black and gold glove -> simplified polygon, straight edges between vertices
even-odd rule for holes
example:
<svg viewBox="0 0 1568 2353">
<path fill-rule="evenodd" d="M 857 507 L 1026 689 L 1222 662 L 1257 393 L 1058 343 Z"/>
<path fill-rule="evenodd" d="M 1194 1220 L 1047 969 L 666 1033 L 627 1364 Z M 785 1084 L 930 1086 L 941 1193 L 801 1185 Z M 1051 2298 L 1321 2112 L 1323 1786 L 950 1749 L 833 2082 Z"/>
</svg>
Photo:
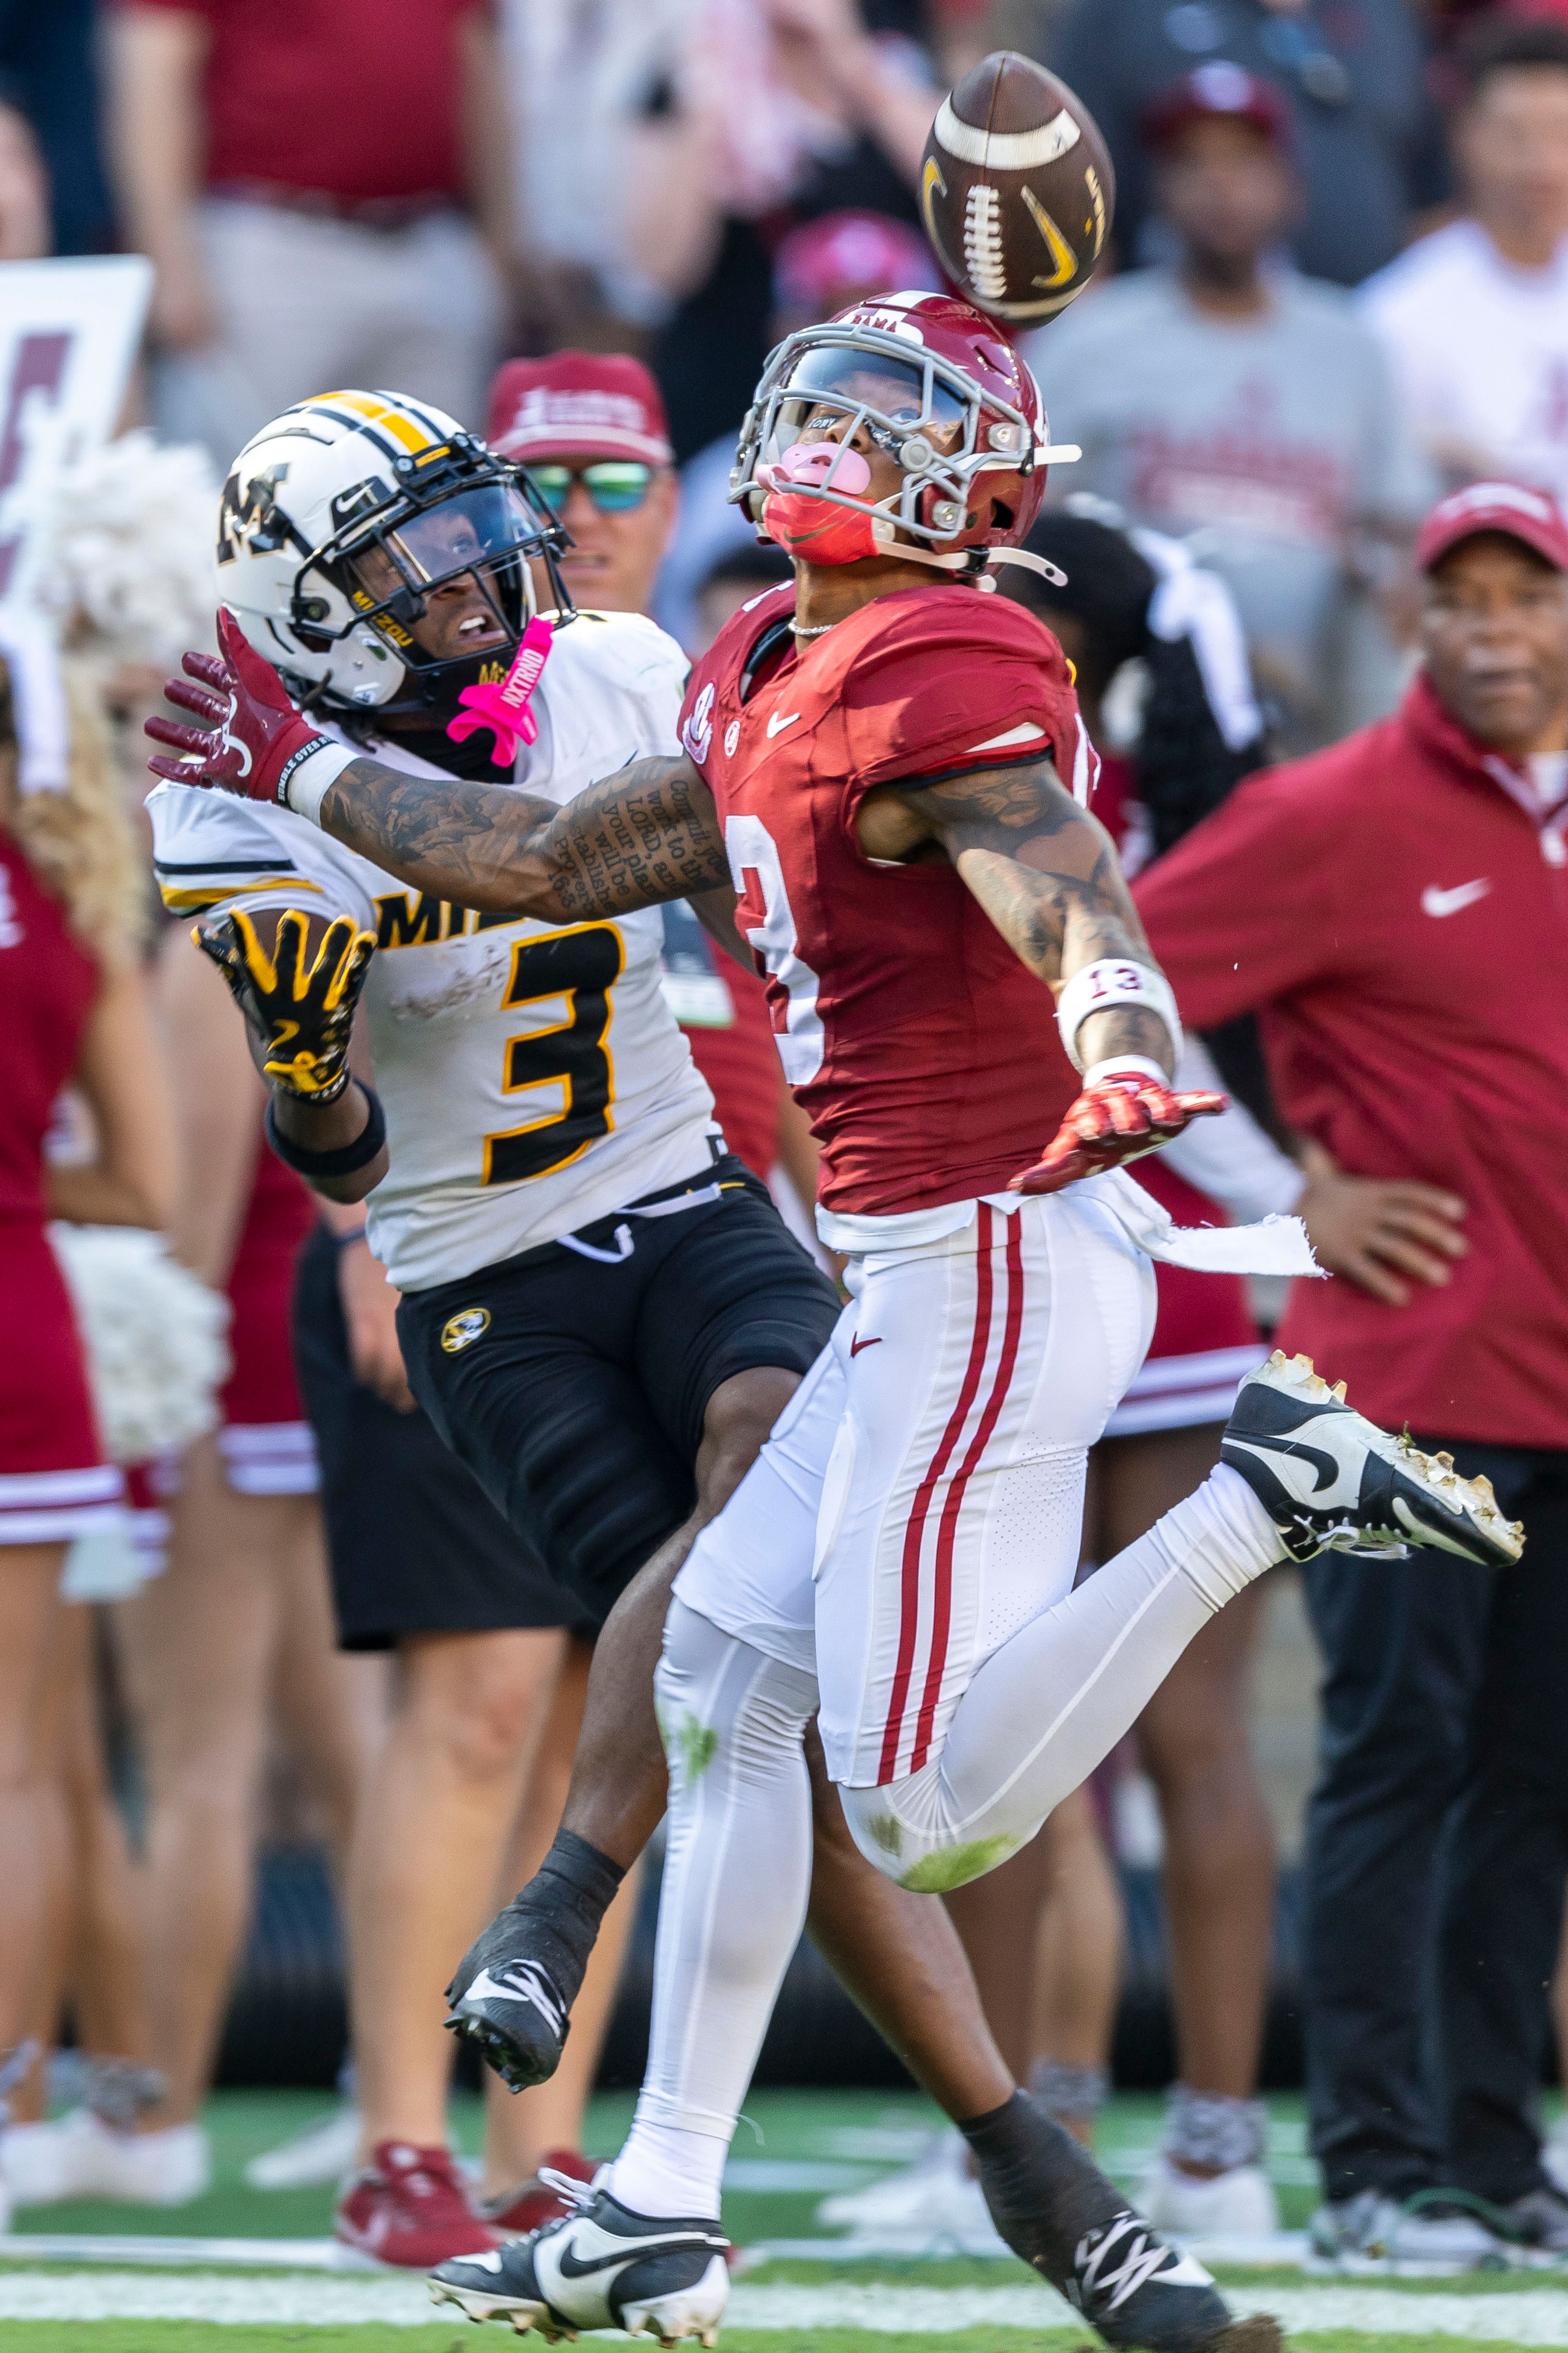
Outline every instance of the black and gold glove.
<svg viewBox="0 0 1568 2353">
<path fill-rule="evenodd" d="M 312 960 L 306 962 L 310 918 L 304 912 L 288 908 L 279 916 L 273 956 L 268 956 L 249 914 L 237 908 L 209 928 L 198 924 L 192 933 L 197 945 L 216 964 L 241 1010 L 266 1043 L 265 1074 L 283 1091 L 317 1104 L 331 1103 L 348 1084 L 347 1053 L 354 1012 L 375 948 L 374 938 L 344 914 L 329 923 Z"/>
</svg>

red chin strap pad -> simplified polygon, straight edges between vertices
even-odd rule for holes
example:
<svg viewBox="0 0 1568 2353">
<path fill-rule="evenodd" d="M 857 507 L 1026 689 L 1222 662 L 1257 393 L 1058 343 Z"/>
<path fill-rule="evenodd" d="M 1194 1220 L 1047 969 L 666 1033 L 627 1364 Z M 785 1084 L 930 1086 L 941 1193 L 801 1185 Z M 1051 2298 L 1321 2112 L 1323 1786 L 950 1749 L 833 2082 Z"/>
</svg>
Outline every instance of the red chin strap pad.
<svg viewBox="0 0 1568 2353">
<path fill-rule="evenodd" d="M 870 488 L 870 468 L 861 453 L 832 441 L 794 444 L 777 462 L 758 469 L 758 479 L 767 492 L 761 519 L 767 534 L 792 554 L 816 565 L 847 564 L 878 554 L 869 512 L 846 508 L 828 497 L 815 494 L 827 488 L 855 499 Z"/>
<path fill-rule="evenodd" d="M 790 554 L 814 565 L 831 565 L 852 563 L 879 553 L 873 535 L 871 511 L 848 509 L 807 491 L 771 491 L 763 503 L 761 524 L 767 535 Z"/>
</svg>

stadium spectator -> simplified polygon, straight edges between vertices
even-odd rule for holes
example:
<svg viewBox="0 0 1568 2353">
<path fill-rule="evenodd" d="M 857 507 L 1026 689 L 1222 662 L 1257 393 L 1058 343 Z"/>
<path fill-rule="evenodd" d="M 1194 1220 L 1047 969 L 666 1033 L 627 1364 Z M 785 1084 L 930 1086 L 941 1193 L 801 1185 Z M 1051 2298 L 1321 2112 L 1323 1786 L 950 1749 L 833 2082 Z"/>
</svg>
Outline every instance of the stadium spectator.
<svg viewBox="0 0 1568 2353">
<path fill-rule="evenodd" d="M 1161 214 L 1176 241 L 1176 262 L 1117 279 L 1030 341 L 1057 438 L 1083 445 L 1083 463 L 1058 478 L 1064 488 L 1107 496 L 1133 522 L 1192 543 L 1231 588 L 1247 634 L 1254 670 L 1287 749 L 1325 742 L 1342 726 L 1357 695 L 1376 691 L 1377 680 L 1363 684 L 1363 614 L 1352 596 L 1359 576 L 1398 577 L 1407 540 L 1430 494 L 1429 477 L 1405 434 L 1380 351 L 1339 290 L 1270 263 L 1300 198 L 1287 107 L 1276 86 L 1216 60 L 1164 91 L 1143 119 Z M 1383 702 L 1393 692 L 1393 657 L 1384 641 Z"/>
<path fill-rule="evenodd" d="M 1455 2187 L 1490 2200 L 1509 2234 L 1558 2249 L 1568 2243 L 1568 2206 L 1542 2169 L 1535 2095 L 1568 1867 L 1568 1785 L 1564 1781 L 1564 1463 L 1568 1442 L 1568 1300 L 1561 1246 L 1568 1148 L 1568 969 L 1560 905 L 1568 810 L 1568 529 L 1549 498 L 1506 483 L 1451 494 L 1422 529 L 1423 665 L 1396 713 L 1310 759 L 1251 780 L 1134 887 L 1142 915 L 1187 1021 L 1203 1028 L 1256 1010 L 1283 1116 L 1354 1180 L 1385 1179 L 1392 1221 L 1354 1251 L 1317 1225 L 1319 1255 L 1342 1279 L 1296 1287 L 1279 1339 L 1335 1366 L 1363 1409 L 1400 1417 L 1493 1485 L 1529 1534 L 1522 1565 L 1498 1578 L 1457 1563 L 1392 1564 L 1370 1580 L 1331 1551 L 1302 1571 L 1325 1662 L 1323 1758 L 1307 1827 L 1305 1957 L 1310 2126 L 1326 2200 L 1312 2227 L 1319 2251 L 1475 2259 L 1496 2243 L 1472 2215 L 1406 2207 L 1414 2193 Z M 1423 2002 L 1435 1920 L 1440 1928 L 1440 2021 Z M 1429 2080 L 1424 2031 L 1440 2022 L 1440 2083 Z M 1450 1840 L 1439 1900 L 1439 1841 L 1448 1820 Z"/>
<path fill-rule="evenodd" d="M 86 1224 L 164 1226 L 173 1205 L 174 1176 L 163 1103 L 164 1074 L 138 964 L 142 884 L 106 757 L 92 757 L 79 713 L 72 717 L 47 650 L 35 641 L 23 651 L 8 628 L 0 716 L 0 964 L 6 1009 L 0 1146 L 0 1236 L 8 1345 L 0 1366 L 0 1868 L 5 1890 L 5 1936 L 0 1939 L 0 2049 L 14 2053 L 36 2021 L 37 1987 L 43 1976 L 50 1860 L 68 1839 L 58 1779 L 47 1767 L 44 1717 L 67 1549 L 73 1540 L 121 1519 L 121 1475 L 108 1461 L 96 1427 L 75 1315 L 46 1230 L 50 1217 Z M 47 1164 L 44 1147 L 61 1089 L 69 1082 L 87 1103 L 97 1133 L 97 1155 L 81 1165 Z M 13 666 L 27 660 L 26 725 L 20 741 Z M 0 2186 L 0 2220 L 10 2203 Z"/>
<path fill-rule="evenodd" d="M 670 535 L 677 505 L 671 447 L 658 385 L 643 364 L 628 356 L 565 350 L 541 360 L 514 360 L 501 366 L 490 388 L 486 435 L 492 447 L 522 463 L 574 543 L 560 560 L 563 577 L 574 603 L 589 609 L 644 611 Z M 552 607 L 555 593 L 542 565 L 535 565 L 535 587 L 542 610 Z"/>
<path fill-rule="evenodd" d="M 780 245 L 772 269 L 773 314 L 768 334 L 775 344 L 795 330 L 822 321 L 871 295 L 904 289 L 942 290 L 942 278 L 924 237 L 906 222 L 883 214 L 846 209 L 793 228 Z M 700 584 L 724 555 L 757 547 L 755 526 L 742 508 L 727 501 L 740 423 L 751 397 L 749 385 L 712 441 L 686 461 L 681 470 L 679 511 L 675 534 L 658 576 L 653 609 L 655 618 L 690 652 L 700 651 L 694 600 Z"/>
<path fill-rule="evenodd" d="M 1483 22 L 1456 61 L 1467 82 L 1453 135 L 1468 206 L 1467 215 L 1423 239 L 1368 282 L 1360 296 L 1363 315 L 1384 346 L 1412 429 L 1451 485 L 1497 473 L 1568 492 L 1568 20 L 1520 21 L 1506 16 Z"/>
<path fill-rule="evenodd" d="M 54 0 L 45 8 L 26 0 L 0 0 L 0 259 L 27 259 L 46 254 L 74 255 L 107 250 L 111 239 L 109 200 L 100 147 L 96 6 L 93 0 Z"/>
<path fill-rule="evenodd" d="M 628 183 L 635 175 L 645 130 L 657 128 L 669 96 L 671 61 L 679 54 L 689 0 L 500 0 L 501 39 L 515 129 L 511 158 L 514 201 L 529 276 L 529 336 L 519 347 L 540 352 L 568 342 L 601 348 L 638 348 L 669 307 L 658 279 L 637 265 L 627 249 Z"/>
<path fill-rule="evenodd" d="M 1078 0 L 1043 56 L 1087 103 L 1109 141 L 1117 175 L 1116 248 L 1127 265 L 1171 258 L 1141 126 L 1148 105 L 1182 75 L 1205 63 L 1227 63 L 1279 86 L 1302 182 L 1302 202 L 1289 229 L 1290 250 L 1303 272 L 1352 287 L 1397 254 L 1414 214 L 1446 198 L 1449 185 L 1439 120 L 1425 89 L 1425 50 L 1418 12 L 1402 0 L 1361 0 L 1342 8 L 1316 0 Z"/>
<path fill-rule="evenodd" d="M 326 0 L 285 20 L 208 0 L 122 0 L 110 14 L 110 129 L 122 238 L 153 259 L 154 412 L 165 436 L 205 442 L 222 475 L 255 429 L 289 403 L 337 384 L 396 384 L 478 426 L 501 319 L 501 272 L 510 265 L 510 140 L 493 26 L 483 0 L 412 0 L 392 18 L 368 0 Z"/>
<path fill-rule="evenodd" d="M 628 181 L 625 236 L 630 259 L 658 283 L 675 306 L 653 353 L 680 463 L 736 425 L 746 410 L 767 349 L 771 253 L 789 227 L 853 207 L 916 221 L 915 180 L 940 94 L 923 46 L 923 12 L 910 0 L 705 0 L 687 12 L 657 110 L 645 118 Z"/>
</svg>

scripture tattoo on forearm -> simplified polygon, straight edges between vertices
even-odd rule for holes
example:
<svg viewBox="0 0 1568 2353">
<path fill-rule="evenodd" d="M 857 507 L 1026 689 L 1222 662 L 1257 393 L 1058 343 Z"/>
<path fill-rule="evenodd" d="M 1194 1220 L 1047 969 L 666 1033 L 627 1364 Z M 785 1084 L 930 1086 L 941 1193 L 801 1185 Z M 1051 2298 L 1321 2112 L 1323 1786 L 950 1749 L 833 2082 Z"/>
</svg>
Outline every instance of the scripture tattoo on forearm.
<svg viewBox="0 0 1568 2353">
<path fill-rule="evenodd" d="M 710 791 L 684 759 L 647 758 L 588 788 L 554 814 L 540 842 L 555 871 L 555 895 L 563 913 L 589 914 L 662 902 L 713 888 L 730 881 L 722 835 Z"/>
<path fill-rule="evenodd" d="M 682 758 L 647 758 L 587 788 L 562 808 L 518 788 L 405 776 L 367 757 L 352 762 L 327 790 L 320 815 L 324 830 L 417 889 L 485 912 L 534 914 L 549 919 L 611 916 L 712 887 L 728 879 L 722 836 L 709 788 Z"/>
</svg>

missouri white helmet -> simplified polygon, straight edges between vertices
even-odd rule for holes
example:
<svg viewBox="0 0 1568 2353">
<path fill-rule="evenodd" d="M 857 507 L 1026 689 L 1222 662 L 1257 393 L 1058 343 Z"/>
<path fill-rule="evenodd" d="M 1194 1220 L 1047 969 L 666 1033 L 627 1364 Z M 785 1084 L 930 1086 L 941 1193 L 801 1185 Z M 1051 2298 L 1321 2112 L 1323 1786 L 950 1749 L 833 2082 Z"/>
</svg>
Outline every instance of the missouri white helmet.
<svg viewBox="0 0 1568 2353">
<path fill-rule="evenodd" d="M 563 613 L 572 610 L 554 563 L 568 540 L 520 466 L 495 454 L 443 412 L 390 392 L 338 391 L 299 403 L 261 429 L 237 458 L 222 493 L 216 555 L 219 596 L 258 650 L 277 667 L 307 707 L 451 719 L 464 687 L 504 677 L 534 607 L 528 558 L 544 559 Z M 433 589 L 461 576 L 472 576 L 507 636 L 477 654 L 442 659 L 423 651 L 410 633 Z"/>
</svg>

